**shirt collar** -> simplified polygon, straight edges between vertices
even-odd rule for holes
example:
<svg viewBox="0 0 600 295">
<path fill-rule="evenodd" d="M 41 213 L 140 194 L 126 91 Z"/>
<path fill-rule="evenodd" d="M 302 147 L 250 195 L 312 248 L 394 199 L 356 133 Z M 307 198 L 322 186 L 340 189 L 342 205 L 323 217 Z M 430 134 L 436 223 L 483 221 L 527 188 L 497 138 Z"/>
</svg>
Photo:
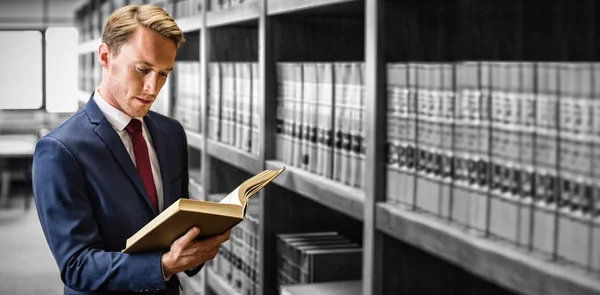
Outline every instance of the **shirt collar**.
<svg viewBox="0 0 600 295">
<path fill-rule="evenodd" d="M 114 128 L 120 132 L 124 130 L 129 123 L 132 118 L 128 115 L 120 110 L 111 105 L 106 101 L 103 98 L 100 94 L 98 88 L 95 92 L 93 99 L 103 114 Z M 142 122 L 142 125 L 145 125 L 143 118 L 136 118 Z"/>
</svg>

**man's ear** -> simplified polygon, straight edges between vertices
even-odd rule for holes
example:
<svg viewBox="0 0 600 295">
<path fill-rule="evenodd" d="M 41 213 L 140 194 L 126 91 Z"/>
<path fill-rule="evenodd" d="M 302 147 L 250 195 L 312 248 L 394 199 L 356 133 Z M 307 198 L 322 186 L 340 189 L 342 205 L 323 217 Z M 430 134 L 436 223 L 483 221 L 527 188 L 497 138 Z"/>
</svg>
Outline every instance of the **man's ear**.
<svg viewBox="0 0 600 295">
<path fill-rule="evenodd" d="M 103 43 L 99 46 L 98 51 L 98 57 L 99 61 L 103 68 L 107 69 L 110 64 L 111 57 L 111 53 L 110 49 L 106 43 Z"/>
</svg>

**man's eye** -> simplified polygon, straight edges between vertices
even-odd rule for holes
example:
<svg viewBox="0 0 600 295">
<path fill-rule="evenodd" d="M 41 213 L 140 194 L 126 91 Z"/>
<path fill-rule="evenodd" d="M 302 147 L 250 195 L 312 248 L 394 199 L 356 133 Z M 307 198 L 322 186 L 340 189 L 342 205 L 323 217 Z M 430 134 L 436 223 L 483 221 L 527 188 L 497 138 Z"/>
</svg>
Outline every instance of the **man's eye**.
<svg viewBox="0 0 600 295">
<path fill-rule="evenodd" d="M 160 75 L 164 77 L 167 77 L 168 75 L 168 73 L 161 72 Z"/>
<path fill-rule="evenodd" d="M 144 73 L 148 73 L 150 71 L 147 69 L 139 68 L 135 68 L 140 72 Z"/>
</svg>

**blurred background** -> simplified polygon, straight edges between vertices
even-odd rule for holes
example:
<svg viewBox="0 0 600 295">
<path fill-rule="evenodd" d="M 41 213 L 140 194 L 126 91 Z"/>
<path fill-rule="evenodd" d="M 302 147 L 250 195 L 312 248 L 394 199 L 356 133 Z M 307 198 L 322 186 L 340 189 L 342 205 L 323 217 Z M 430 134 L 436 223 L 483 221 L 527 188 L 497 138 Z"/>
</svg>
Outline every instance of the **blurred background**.
<svg viewBox="0 0 600 295">
<path fill-rule="evenodd" d="M 152 110 L 180 121 L 188 139 L 190 198 L 218 201 L 244 181 L 264 169 L 288 169 L 251 201 L 247 219 L 234 229 L 231 239 L 196 278 L 181 277 L 185 294 L 252 295 L 393 294 L 600 294 L 600 51 L 597 1 L 387 0 L 0 0 L 0 295 L 62 294 L 62 283 L 37 219 L 31 186 L 31 161 L 36 142 L 83 106 L 102 79 L 96 55 L 104 23 L 112 11 L 125 5 L 150 3 L 162 7 L 176 19 L 187 40 L 178 53 L 175 66 Z"/>
</svg>

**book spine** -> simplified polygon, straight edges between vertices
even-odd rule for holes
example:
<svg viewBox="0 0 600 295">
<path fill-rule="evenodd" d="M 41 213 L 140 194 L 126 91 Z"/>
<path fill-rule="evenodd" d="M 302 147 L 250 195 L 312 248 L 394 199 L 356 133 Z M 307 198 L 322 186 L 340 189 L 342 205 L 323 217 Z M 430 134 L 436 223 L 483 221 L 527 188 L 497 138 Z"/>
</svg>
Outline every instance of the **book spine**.
<svg viewBox="0 0 600 295">
<path fill-rule="evenodd" d="M 535 153 L 536 149 L 535 140 L 535 113 L 537 101 L 535 94 L 535 65 L 532 63 L 521 63 L 521 85 L 519 103 L 520 101 L 520 118 L 518 130 L 520 130 L 521 134 L 519 162 L 522 168 L 520 172 L 519 186 L 520 190 L 519 195 L 519 208 L 517 236 L 517 245 L 525 247 L 529 245 L 529 239 L 531 235 L 531 225 L 532 207 L 534 198 L 535 178 Z"/>
<path fill-rule="evenodd" d="M 357 188 L 363 188 L 363 174 L 366 155 L 366 148 L 364 138 L 365 126 L 365 122 L 364 79 L 364 63 L 353 63 L 351 66 L 351 80 L 349 84 L 349 96 L 351 99 L 351 103 L 349 104 L 350 112 L 351 139 L 350 146 L 350 167 L 349 184 Z"/>
<path fill-rule="evenodd" d="M 260 152 L 261 148 L 260 140 L 261 108 L 262 103 L 260 99 L 260 91 L 261 79 L 259 70 L 258 63 L 252 63 L 251 66 L 252 86 L 251 109 L 251 127 L 252 125 L 251 146 L 252 154 L 258 156 Z M 278 124 L 279 127 L 279 121 Z"/>
<path fill-rule="evenodd" d="M 233 110 L 235 114 L 234 117 L 234 135 L 235 133 L 234 141 L 232 145 L 238 149 L 242 149 L 243 143 L 243 134 L 245 114 L 244 113 L 244 102 L 246 97 L 244 81 L 246 79 L 245 74 L 244 67 L 244 63 L 238 63 L 234 63 L 235 71 L 234 82 L 235 88 L 234 101 L 234 105 Z"/>
<path fill-rule="evenodd" d="M 334 85 L 334 118 L 335 122 L 334 131 L 335 136 L 334 139 L 333 179 L 339 182 L 343 182 L 342 177 L 344 167 L 343 162 L 343 155 L 344 157 L 343 148 L 344 129 L 345 103 L 346 99 L 345 95 L 345 91 L 343 83 L 343 79 L 345 74 L 344 65 L 340 63 L 334 63 L 334 78 L 335 76 Z"/>
<path fill-rule="evenodd" d="M 560 200 L 558 209 L 557 250 L 558 257 L 581 266 L 587 266 L 591 258 L 589 253 L 591 216 L 590 209 L 592 175 L 593 142 L 593 109 L 592 105 L 593 89 L 593 69 L 590 63 L 574 64 L 570 63 L 562 65 L 559 72 L 560 80 L 560 109 L 559 147 Z"/>
<path fill-rule="evenodd" d="M 388 100 L 387 113 L 387 164 L 387 202 L 396 203 L 401 203 L 401 192 L 404 188 L 403 179 L 400 174 L 400 145 L 403 129 L 400 122 L 402 119 L 400 113 L 401 101 L 401 83 L 406 70 L 402 64 L 387 64 L 387 96 Z"/>
<path fill-rule="evenodd" d="M 600 183 L 596 180 L 592 185 L 591 202 L 590 200 L 591 214 L 591 218 L 592 222 L 590 224 L 591 239 L 590 248 L 590 259 L 588 268 L 596 272 L 600 272 Z M 596 82 L 593 85 L 593 98 L 592 102 L 593 106 L 593 134 L 592 138 L 593 144 L 592 173 L 592 177 L 597 180 L 600 176 L 600 83 Z M 600 64 L 596 63 L 592 63 L 592 81 L 597 81 L 600 77 Z"/>
<path fill-rule="evenodd" d="M 451 221 L 461 226 L 468 226 L 470 222 L 469 214 L 470 206 L 469 175 L 469 147 L 470 115 L 474 108 L 470 104 L 474 89 L 472 85 L 477 84 L 473 73 L 476 68 L 476 64 L 470 63 L 461 63 L 457 65 L 457 87 L 456 85 L 457 96 L 455 102 L 455 128 L 454 135 L 455 141 L 454 145 L 455 149 L 454 156 L 454 176 L 452 188 Z"/>
<path fill-rule="evenodd" d="M 531 249 L 548 254 L 553 254 L 555 229 L 555 212 L 557 204 L 558 190 L 557 152 L 558 142 L 558 73 L 558 65 L 554 63 L 538 63 L 537 80 L 538 90 L 537 101 L 535 134 L 536 138 L 536 151 L 535 155 L 536 169 L 536 184 L 533 210 Z"/>
<path fill-rule="evenodd" d="M 437 95 L 436 88 L 441 77 L 436 75 L 441 73 L 437 71 L 435 64 L 419 64 L 417 67 L 418 94 L 417 115 L 418 120 L 417 125 L 417 141 L 418 151 L 417 170 L 416 207 L 421 210 L 437 215 L 439 208 L 439 185 L 435 180 L 435 176 L 433 170 L 433 159 L 436 153 L 435 141 L 435 110 Z"/>
<path fill-rule="evenodd" d="M 287 112 L 287 96 L 289 92 L 289 83 L 287 80 L 287 64 L 281 63 L 277 63 L 277 81 L 278 85 L 277 106 L 276 136 L 276 154 L 275 156 L 277 160 L 282 161 L 287 164 L 288 160 L 286 156 L 286 150 L 288 137 L 287 132 L 288 119 Z"/>
<path fill-rule="evenodd" d="M 303 124 L 303 114 L 302 110 L 303 102 L 303 64 L 294 64 L 293 69 L 293 90 L 294 88 L 292 104 L 293 108 L 292 152 L 292 159 L 290 165 L 301 168 L 302 164 Z"/>
<path fill-rule="evenodd" d="M 454 65 L 450 64 L 444 64 L 441 69 L 442 73 L 441 89 L 440 98 L 441 102 L 439 114 L 439 139 L 440 151 L 436 160 L 436 165 L 438 173 L 440 190 L 440 206 L 439 213 L 440 217 L 447 219 L 450 217 L 453 176 L 454 150 L 454 142 L 455 92 L 454 88 L 455 80 Z"/>
<path fill-rule="evenodd" d="M 413 63 L 408 63 L 408 92 L 406 118 L 406 148 L 405 153 L 406 173 L 405 186 L 403 194 L 405 197 L 407 207 L 413 209 L 415 208 L 417 172 L 417 159 L 418 155 L 417 134 L 417 126 L 418 122 L 417 111 L 418 85 L 417 66 Z"/>
</svg>

